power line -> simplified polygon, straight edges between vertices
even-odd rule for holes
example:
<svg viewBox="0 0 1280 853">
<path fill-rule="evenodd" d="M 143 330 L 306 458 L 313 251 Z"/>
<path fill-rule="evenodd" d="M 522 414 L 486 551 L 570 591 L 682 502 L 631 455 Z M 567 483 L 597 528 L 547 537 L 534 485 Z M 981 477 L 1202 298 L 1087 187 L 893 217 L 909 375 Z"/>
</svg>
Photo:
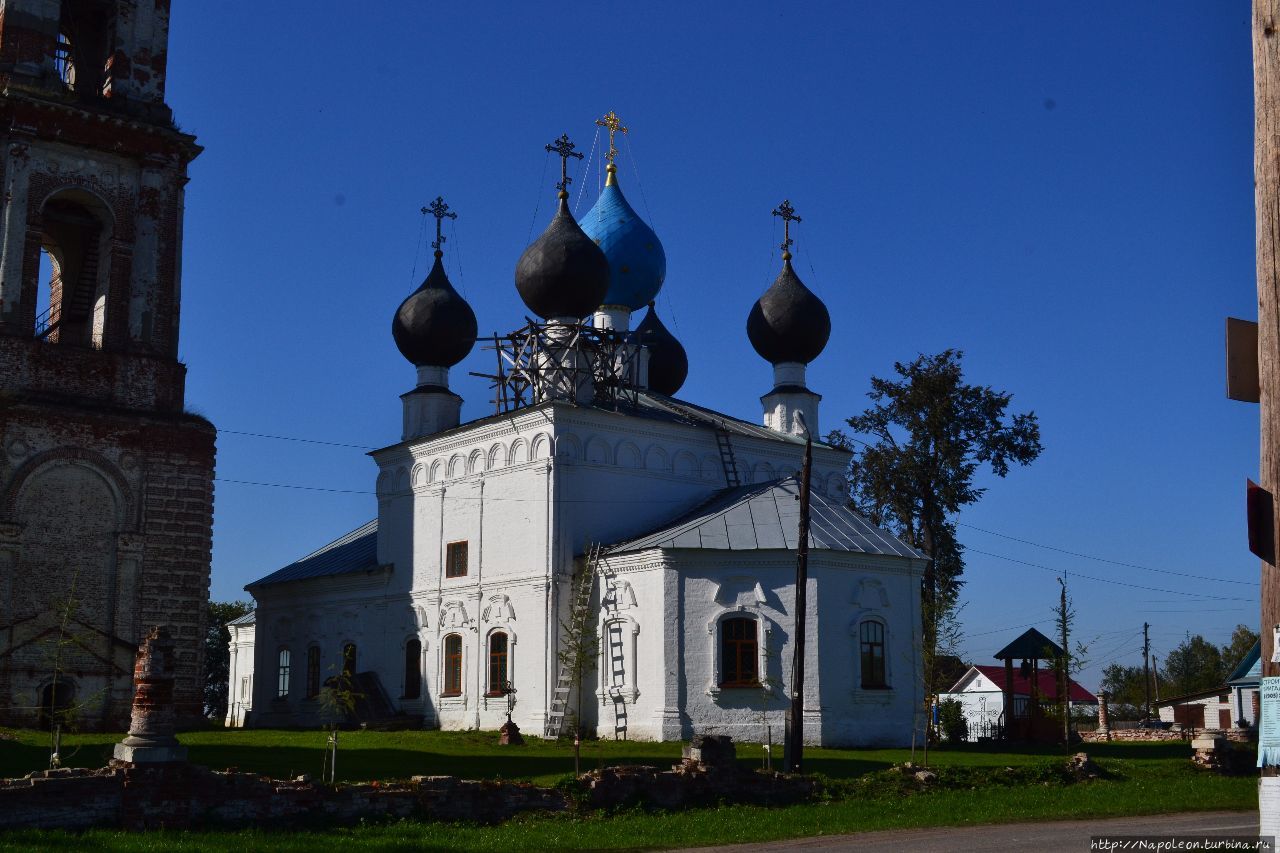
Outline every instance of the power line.
<svg viewBox="0 0 1280 853">
<path fill-rule="evenodd" d="M 1243 581 L 1203 576 L 1163 569 L 1158 569 L 1136 564 L 1096 556 L 1044 544 L 982 528 L 958 521 L 957 525 L 984 533 L 1028 545 L 1069 555 L 1117 566 L 1132 568 L 1150 572 L 1171 575 L 1191 579 L 1222 583 L 1222 582 L 1249 585 L 1254 585 L 1258 581 Z"/>
<path fill-rule="evenodd" d="M 355 490 L 349 490 L 299 485 L 261 482 L 223 478 L 215 478 L 214 482 L 232 484 L 291 489 L 333 493 L 373 495 L 374 492 Z"/>
<path fill-rule="evenodd" d="M 375 447 L 328 441 L 250 432 L 219 428 L 218 433 L 260 438 L 329 446 L 363 450 L 369 451 L 379 449 Z"/>
<path fill-rule="evenodd" d="M 1208 599 L 1223 601 L 1235 601 L 1248 602 L 1252 599 L 1236 597 L 1215 596 L 1146 586 L 1081 574 L 1077 572 L 1072 572 L 1070 577 L 1095 581 L 1129 588 Z M 1061 570 L 1039 564 L 1002 555 L 971 548 L 965 548 L 970 552 L 1040 569 L 1060 575 L 1064 573 Z"/>
</svg>

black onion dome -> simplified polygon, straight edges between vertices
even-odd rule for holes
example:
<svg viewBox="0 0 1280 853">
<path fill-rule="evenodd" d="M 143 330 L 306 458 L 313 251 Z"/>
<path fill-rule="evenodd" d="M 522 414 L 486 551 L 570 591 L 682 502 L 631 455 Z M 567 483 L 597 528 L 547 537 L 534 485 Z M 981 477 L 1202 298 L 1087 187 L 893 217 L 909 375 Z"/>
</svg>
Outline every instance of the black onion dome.
<svg viewBox="0 0 1280 853">
<path fill-rule="evenodd" d="M 402 302 L 393 318 L 392 333 L 397 346 L 406 359 L 418 366 L 452 367 L 466 357 L 477 339 L 477 320 L 472 308 L 453 287 L 444 271 L 438 250 L 433 267 L 421 286 Z"/>
<path fill-rule="evenodd" d="M 654 308 L 654 303 L 650 302 L 647 314 L 636 328 L 635 333 L 640 343 L 649 349 L 648 376 L 648 388 L 667 396 L 675 396 L 687 378 L 689 366 L 685 349 L 659 319 Z"/>
<path fill-rule="evenodd" d="M 571 317 L 582 318 L 595 311 L 601 304 L 609 288 L 609 263 L 603 251 L 582 230 L 569 211 L 566 198 L 562 195 L 557 212 L 543 234 L 524 251 L 517 264 L 515 278 L 517 290 L 528 308 L 544 319 Z"/>
<path fill-rule="evenodd" d="M 831 330 L 830 314 L 824 303 L 803 284 L 793 269 L 790 260 L 784 260 L 783 269 L 773 284 L 755 303 L 747 320 L 748 337 L 758 354 L 771 363 L 796 362 L 807 364 L 817 358 L 827 343 Z"/>
</svg>

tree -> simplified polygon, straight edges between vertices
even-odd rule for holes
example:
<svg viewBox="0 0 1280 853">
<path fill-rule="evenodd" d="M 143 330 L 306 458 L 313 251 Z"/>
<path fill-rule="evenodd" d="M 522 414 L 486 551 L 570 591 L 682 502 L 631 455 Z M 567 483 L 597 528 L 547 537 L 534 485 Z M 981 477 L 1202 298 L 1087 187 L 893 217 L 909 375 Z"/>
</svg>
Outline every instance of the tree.
<svg viewBox="0 0 1280 853">
<path fill-rule="evenodd" d="M 1143 715 L 1145 700 L 1144 671 L 1142 665 L 1128 666 L 1113 662 L 1104 668 L 1101 683 L 1101 691 L 1108 693 L 1109 707 L 1113 720 L 1137 720 Z"/>
<path fill-rule="evenodd" d="M 1038 419 L 1034 413 L 1007 414 L 1012 395 L 964 382 L 961 351 L 950 349 L 936 355 L 921 355 L 909 364 L 895 363 L 896 379 L 872 378 L 869 396 L 874 405 L 846 422 L 854 433 L 872 437 L 855 448 L 853 440 L 838 430 L 828 435 L 828 441 L 856 453 L 848 475 L 853 506 L 877 524 L 888 528 L 930 557 L 922 588 L 924 647 L 927 659 L 935 653 L 940 619 L 956 606 L 964 565 L 955 519 L 960 509 L 979 500 L 986 490 L 973 482 L 979 468 L 985 465 L 997 476 L 1006 477 L 1011 464 L 1028 465 L 1041 453 Z"/>
<path fill-rule="evenodd" d="M 576 711 L 574 715 L 575 776 L 580 773 L 580 746 L 585 693 L 583 679 L 586 673 L 592 669 L 599 651 L 599 640 L 593 622 L 589 598 L 581 598 L 576 595 L 570 601 L 568 618 L 560 623 L 563 638 L 558 655 L 558 661 L 567 673 L 576 693 Z M 582 562 L 581 572 L 595 574 L 598 568 L 595 561 L 589 557 Z M 588 582 L 583 575 L 575 575 L 575 585 Z"/>
<path fill-rule="evenodd" d="M 1169 653 L 1164 659 L 1164 671 L 1174 695 L 1183 695 L 1216 688 L 1222 685 L 1228 672 L 1220 649 L 1199 635 L 1188 634 L 1184 641 Z"/>
<path fill-rule="evenodd" d="M 1071 632 L 1074 626 L 1076 614 L 1073 600 L 1068 595 L 1066 584 L 1062 578 L 1058 578 L 1060 585 L 1059 605 L 1055 613 L 1055 624 L 1064 655 L 1054 658 L 1053 663 L 1063 723 L 1063 731 L 1064 743 L 1070 748 L 1070 716 L 1068 712 L 1069 704 L 1071 680 L 1073 676 L 1081 671 L 1087 663 L 1087 646 L 1077 639 L 1074 650 L 1071 646 Z"/>
<path fill-rule="evenodd" d="M 1238 624 L 1232 634 L 1230 642 L 1222 647 L 1221 653 L 1224 666 L 1229 674 L 1242 661 L 1259 639 L 1259 634 L 1244 624 Z"/>
<path fill-rule="evenodd" d="M 253 609 L 252 604 L 242 601 L 223 602 L 209 601 L 205 647 L 205 666 L 203 696 L 203 708 L 206 717 L 215 720 L 225 719 L 227 713 L 230 660 L 229 648 L 230 636 L 226 623 L 245 615 Z"/>
</svg>

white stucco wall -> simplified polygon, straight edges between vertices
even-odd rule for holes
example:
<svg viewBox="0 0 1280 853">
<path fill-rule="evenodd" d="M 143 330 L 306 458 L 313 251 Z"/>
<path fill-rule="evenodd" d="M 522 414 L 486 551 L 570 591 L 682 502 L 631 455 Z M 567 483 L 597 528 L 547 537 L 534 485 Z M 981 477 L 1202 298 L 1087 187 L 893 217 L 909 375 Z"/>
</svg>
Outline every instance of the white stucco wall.
<svg viewBox="0 0 1280 853">
<path fill-rule="evenodd" d="M 328 676 L 340 666 L 341 646 L 353 641 L 359 649 L 358 671 L 376 670 L 394 702 L 403 690 L 404 644 L 410 636 L 422 641 L 423 699 L 399 701 L 399 709 L 446 729 L 496 728 L 505 720 L 506 698 L 487 695 L 487 638 L 497 629 L 510 636 L 508 674 L 516 689 L 515 721 L 530 735 L 541 735 L 558 669 L 560 622 L 566 618 L 574 560 L 592 542 L 613 543 L 651 531 L 725 487 L 725 474 L 712 429 L 557 404 L 377 450 L 378 560 L 388 569 L 260 588 L 254 724 L 308 724 L 319 719 L 315 701 L 301 699 L 308 643 L 321 646 Z M 717 731 L 759 741 L 770 724 L 779 743 L 787 700 L 781 686 L 790 682 L 795 554 L 783 551 L 658 551 L 610 557 L 594 599 L 607 598 L 595 627 L 601 634 L 600 666 L 585 679 L 584 720 L 606 738 L 615 735 L 615 694 L 624 697 L 629 739 L 670 739 Z M 813 743 L 906 745 L 920 704 L 918 633 L 920 560 L 821 551 L 811 554 L 806 690 L 806 739 Z M 741 611 L 760 620 L 767 689 L 719 689 L 716 619 Z M 794 473 L 803 448 L 793 442 L 735 435 L 732 440 L 741 482 L 761 482 Z M 859 685 L 857 624 L 868 617 L 886 626 L 888 690 L 863 691 Z M 815 448 L 814 488 L 842 495 L 847 453 Z M 443 639 L 454 632 L 462 638 L 463 676 L 460 696 L 443 696 Z M 275 656 L 283 643 L 291 648 L 294 690 L 278 698 Z M 469 566 L 465 577 L 444 577 L 447 544 L 466 540 Z M 622 627 L 624 672 L 615 686 L 606 641 L 612 621 Z"/>
</svg>

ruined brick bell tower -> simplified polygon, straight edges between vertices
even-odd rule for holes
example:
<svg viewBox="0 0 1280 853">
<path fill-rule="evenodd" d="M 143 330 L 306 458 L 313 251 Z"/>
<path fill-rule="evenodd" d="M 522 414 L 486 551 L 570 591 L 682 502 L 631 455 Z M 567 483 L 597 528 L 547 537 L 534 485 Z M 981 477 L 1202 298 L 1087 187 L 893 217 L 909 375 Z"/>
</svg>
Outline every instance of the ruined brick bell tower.
<svg viewBox="0 0 1280 853">
<path fill-rule="evenodd" d="M 0 723 L 41 726 L 62 718 L 80 728 L 124 729 L 129 719 L 135 651 L 146 630 L 167 625 L 175 640 L 176 703 L 180 721 L 201 712 L 203 636 L 210 563 L 215 430 L 206 419 L 183 411 L 185 366 L 177 360 L 183 203 L 187 166 L 202 149 L 176 128 L 164 99 L 169 15 L 169 0 L 0 0 Z"/>
</svg>

